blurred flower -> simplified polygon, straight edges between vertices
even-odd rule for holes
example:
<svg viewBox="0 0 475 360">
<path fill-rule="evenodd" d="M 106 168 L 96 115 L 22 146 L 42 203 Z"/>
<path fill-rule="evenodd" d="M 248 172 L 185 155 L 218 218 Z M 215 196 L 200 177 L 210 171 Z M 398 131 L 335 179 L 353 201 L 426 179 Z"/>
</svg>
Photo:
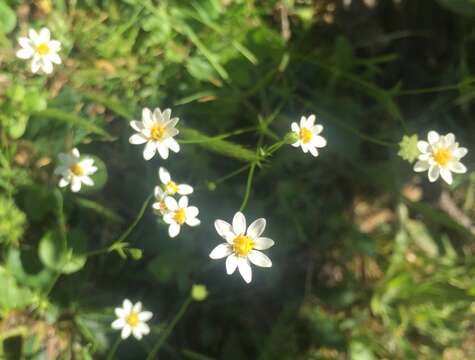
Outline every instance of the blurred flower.
<svg viewBox="0 0 475 360">
<path fill-rule="evenodd" d="M 192 286 L 191 295 L 194 301 L 203 301 L 207 298 L 208 294 L 208 292 L 206 286 L 201 284 L 195 284 Z"/>
<path fill-rule="evenodd" d="M 184 184 L 178 184 L 173 181 L 168 170 L 163 167 L 159 167 L 159 178 L 162 183 L 167 194 L 172 195 L 178 194 L 183 195 L 188 195 L 193 193 L 193 189 L 190 185 Z"/>
<path fill-rule="evenodd" d="M 122 308 L 116 308 L 115 312 L 117 319 L 111 324 L 112 328 L 117 330 L 121 329 L 121 338 L 124 339 L 128 338 L 132 334 L 138 341 L 145 335 L 149 334 L 150 330 L 149 326 L 145 322 L 151 319 L 153 315 L 151 311 L 142 311 L 142 303 L 138 302 L 133 305 L 130 300 L 126 299 L 123 302 Z"/>
<path fill-rule="evenodd" d="M 153 209 L 157 210 L 161 215 L 165 215 L 169 211 L 166 205 L 164 200 L 167 195 L 167 192 L 163 190 L 160 186 L 156 186 L 154 190 L 154 193 L 156 201 L 152 205 Z"/>
<path fill-rule="evenodd" d="M 26 225 L 26 216 L 16 205 L 13 199 L 4 195 L 0 195 L 0 243 L 13 244 L 18 244 L 24 233 Z"/>
<path fill-rule="evenodd" d="M 16 56 L 21 59 L 28 59 L 32 58 L 31 67 L 31 72 L 36 73 L 40 70 L 47 74 L 53 73 L 53 63 L 57 64 L 61 64 L 61 59 L 58 54 L 61 48 L 61 43 L 56 40 L 51 40 L 51 36 L 50 31 L 46 28 L 42 28 L 38 34 L 34 29 L 29 29 L 29 37 L 19 37 L 19 43 L 22 48 L 16 52 Z"/>
<path fill-rule="evenodd" d="M 80 154 L 77 148 L 74 148 L 69 154 L 61 153 L 58 156 L 60 163 L 53 172 L 62 177 L 59 182 L 59 187 L 64 187 L 70 184 L 71 191 L 76 192 L 80 191 L 82 184 L 89 186 L 93 186 L 94 182 L 90 176 L 96 172 L 97 168 L 94 164 L 94 160 L 90 158 L 80 160 Z"/>
<path fill-rule="evenodd" d="M 298 140 L 290 145 L 297 147 L 301 147 L 304 153 L 310 152 L 315 157 L 319 155 L 317 148 L 321 148 L 325 147 L 327 143 L 325 139 L 319 135 L 323 129 L 323 125 L 314 125 L 315 119 L 316 119 L 315 115 L 311 115 L 307 118 L 302 115 L 300 122 L 300 126 L 294 121 L 291 125 L 291 130 L 298 136 Z"/>
<path fill-rule="evenodd" d="M 403 159 L 408 161 L 412 163 L 417 159 L 420 153 L 417 146 L 418 141 L 418 137 L 419 136 L 415 135 L 410 136 L 404 135 L 402 139 L 399 143 L 400 151 L 399 149 L 398 155 Z"/>
<path fill-rule="evenodd" d="M 264 250 L 268 249 L 274 245 L 274 241 L 271 238 L 261 237 L 266 225 L 266 219 L 260 218 L 251 223 L 246 232 L 246 221 L 245 217 L 241 212 L 237 212 L 233 218 L 232 225 L 224 221 L 219 219 L 215 221 L 215 228 L 217 233 L 227 241 L 215 247 L 209 255 L 211 259 L 220 259 L 226 257 L 226 269 L 228 275 L 232 274 L 238 268 L 241 275 L 246 282 L 250 283 L 252 279 L 252 270 L 249 262 L 261 267 L 272 267 L 272 262 L 265 254 L 257 250 Z"/>
<path fill-rule="evenodd" d="M 457 173 L 464 173 L 468 170 L 460 161 L 467 153 L 468 149 L 459 146 L 458 142 L 455 142 L 455 138 L 454 134 L 450 133 L 444 136 L 434 131 L 430 131 L 428 134 L 428 141 L 418 141 L 417 146 L 421 153 L 418 158 L 418 160 L 414 166 L 414 171 L 419 172 L 428 171 L 428 177 L 430 182 L 434 182 L 441 176 L 446 183 L 451 184 L 453 179 L 452 176 L 452 172 Z"/>
<path fill-rule="evenodd" d="M 164 201 L 166 206 L 169 211 L 163 216 L 163 220 L 169 225 L 169 236 L 172 238 L 176 237 L 180 232 L 181 225 L 186 224 L 193 227 L 200 224 L 200 220 L 196 218 L 199 213 L 198 207 L 192 206 L 188 206 L 188 196 L 182 196 L 178 202 L 171 196 L 167 196 Z"/>
<path fill-rule="evenodd" d="M 142 144 L 146 143 L 143 154 L 145 160 L 149 160 L 154 157 L 157 150 L 159 154 L 163 159 L 167 159 L 169 155 L 169 149 L 176 153 L 180 151 L 180 146 L 173 137 L 177 135 L 179 132 L 175 127 L 179 120 L 178 118 L 170 118 L 171 114 L 171 110 L 167 109 L 162 112 L 158 107 L 152 112 L 149 108 L 144 108 L 142 112 L 142 122 L 134 120 L 130 122 L 131 127 L 138 132 L 129 138 L 129 142 L 132 144 Z"/>
</svg>

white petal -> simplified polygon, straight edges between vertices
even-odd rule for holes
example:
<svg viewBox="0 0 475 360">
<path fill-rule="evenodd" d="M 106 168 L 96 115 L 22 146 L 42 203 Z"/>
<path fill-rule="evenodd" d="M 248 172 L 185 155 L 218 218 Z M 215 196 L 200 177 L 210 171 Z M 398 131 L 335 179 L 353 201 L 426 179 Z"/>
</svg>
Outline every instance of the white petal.
<svg viewBox="0 0 475 360">
<path fill-rule="evenodd" d="M 297 140 L 297 141 L 291 144 L 291 146 L 295 147 L 299 147 L 301 145 L 301 141 L 299 140 Z"/>
<path fill-rule="evenodd" d="M 429 141 L 430 145 L 434 145 L 438 142 L 440 138 L 439 134 L 435 131 L 430 131 L 428 134 L 428 143 Z"/>
<path fill-rule="evenodd" d="M 156 142 L 150 141 L 145 145 L 143 152 L 143 156 L 145 160 L 149 160 L 153 158 L 156 152 L 157 148 L 157 147 L 155 143 Z"/>
<path fill-rule="evenodd" d="M 194 227 L 200 225 L 200 220 L 195 217 L 196 218 L 187 218 L 185 222 L 186 222 L 186 224 L 192 227 Z"/>
<path fill-rule="evenodd" d="M 309 143 L 308 148 L 309 150 L 312 155 L 312 156 L 317 157 L 319 154 L 318 150 L 314 145 L 310 144 Z"/>
<path fill-rule="evenodd" d="M 169 155 L 169 151 L 167 146 L 164 144 L 158 143 L 157 145 L 158 151 L 161 157 L 166 160 L 167 159 Z"/>
<path fill-rule="evenodd" d="M 71 154 L 77 159 L 81 158 L 80 157 L 80 153 L 78 149 L 77 148 L 73 148 L 71 151 Z"/>
<path fill-rule="evenodd" d="M 438 179 L 439 175 L 439 167 L 436 165 L 432 165 L 429 170 L 428 177 L 430 182 L 434 182 Z"/>
<path fill-rule="evenodd" d="M 124 339 L 128 338 L 130 335 L 132 331 L 132 328 L 128 325 L 127 325 L 123 327 L 121 334 L 121 338 Z"/>
<path fill-rule="evenodd" d="M 35 57 L 34 57 L 32 62 L 31 63 L 31 70 L 33 73 L 37 73 L 41 66 L 41 63 L 39 59 Z"/>
<path fill-rule="evenodd" d="M 238 258 L 236 255 L 232 254 L 228 256 L 226 260 L 226 271 L 228 275 L 230 275 L 234 273 L 237 267 L 238 263 Z"/>
<path fill-rule="evenodd" d="M 168 137 L 164 142 L 167 147 L 174 152 L 177 153 L 180 151 L 180 147 L 176 140 L 171 137 Z"/>
<path fill-rule="evenodd" d="M 309 128 L 313 127 L 314 123 L 315 123 L 316 117 L 313 113 L 312 115 L 310 115 L 307 119 L 307 120 L 306 126 Z"/>
<path fill-rule="evenodd" d="M 302 116 L 300 120 L 300 128 L 305 127 L 306 127 L 307 121 L 306 117 L 304 116 Z"/>
<path fill-rule="evenodd" d="M 186 196 L 181 196 L 178 202 L 178 206 L 181 208 L 187 208 L 188 206 L 188 197 Z"/>
<path fill-rule="evenodd" d="M 453 155 L 459 159 L 460 159 L 465 156 L 468 152 L 469 151 L 465 148 L 461 147 L 454 150 Z"/>
<path fill-rule="evenodd" d="M 271 267 L 272 263 L 270 259 L 263 253 L 259 251 L 253 250 L 249 253 L 248 257 L 251 262 L 256 265 L 262 267 Z"/>
<path fill-rule="evenodd" d="M 161 200 L 165 193 L 161 187 L 160 186 L 156 186 L 154 189 L 154 194 L 157 199 Z"/>
<path fill-rule="evenodd" d="M 32 57 L 34 53 L 34 50 L 31 48 L 24 48 L 17 51 L 16 56 L 21 59 L 28 59 Z"/>
<path fill-rule="evenodd" d="M 168 122 L 170 120 L 171 114 L 171 109 L 167 108 L 168 109 L 165 109 L 162 113 L 163 120 L 164 122 Z"/>
<path fill-rule="evenodd" d="M 140 313 L 142 309 L 142 304 L 140 301 L 136 303 L 133 306 L 132 311 L 135 313 Z"/>
<path fill-rule="evenodd" d="M 139 323 L 136 328 L 135 331 L 141 334 L 141 336 L 144 335 L 146 335 L 150 333 L 150 329 L 148 325 L 144 323 Z"/>
<path fill-rule="evenodd" d="M 126 322 L 124 318 L 119 318 L 112 322 L 111 327 L 116 330 L 121 329 L 125 326 Z"/>
<path fill-rule="evenodd" d="M 145 128 L 150 128 L 153 126 L 152 113 L 150 109 L 146 108 L 145 107 L 142 111 L 142 122 Z"/>
<path fill-rule="evenodd" d="M 425 153 L 429 151 L 430 146 L 428 142 L 422 140 L 417 142 L 417 147 L 420 152 Z"/>
<path fill-rule="evenodd" d="M 39 36 L 37 32 L 33 29 L 30 29 L 28 34 L 30 39 L 35 42 L 38 38 Z"/>
<path fill-rule="evenodd" d="M 423 172 L 428 170 L 430 166 L 429 162 L 428 161 L 424 161 L 420 160 L 416 162 L 413 168 L 414 171 L 417 172 Z"/>
<path fill-rule="evenodd" d="M 178 208 L 178 204 L 176 200 L 172 197 L 171 196 L 167 196 L 164 201 L 168 209 L 172 211 L 176 211 Z"/>
<path fill-rule="evenodd" d="M 59 182 L 59 186 L 61 187 L 65 187 L 66 186 L 70 184 L 68 183 L 70 183 L 68 179 L 64 178 L 61 178 Z"/>
<path fill-rule="evenodd" d="M 81 177 L 81 179 L 82 183 L 88 186 L 94 186 L 94 182 L 92 178 L 88 176 L 85 176 Z"/>
<path fill-rule="evenodd" d="M 320 148 L 322 148 L 326 146 L 327 144 L 327 142 L 325 138 L 321 136 L 314 136 L 314 138 L 312 140 L 312 144 L 317 147 Z"/>
<path fill-rule="evenodd" d="M 138 316 L 140 321 L 146 321 L 150 320 L 153 316 L 153 313 L 149 311 L 142 311 L 144 312 L 140 312 Z"/>
<path fill-rule="evenodd" d="M 223 258 L 231 254 L 232 252 L 232 248 L 230 244 L 226 243 L 222 243 L 215 247 L 209 255 L 210 258 L 215 260 Z"/>
<path fill-rule="evenodd" d="M 135 120 L 131 120 L 129 124 L 134 130 L 140 133 L 144 128 L 143 123 Z"/>
<path fill-rule="evenodd" d="M 193 187 L 189 186 L 191 185 L 184 184 L 180 184 L 179 186 L 178 184 L 178 193 L 181 195 L 188 195 L 192 193 L 193 193 Z"/>
<path fill-rule="evenodd" d="M 194 206 L 189 206 L 191 207 L 187 207 L 185 213 L 186 211 L 186 217 L 193 218 L 194 218 L 199 215 L 199 210 L 198 208 Z"/>
<path fill-rule="evenodd" d="M 49 43 L 51 36 L 49 29 L 48 29 L 44 27 L 42 28 L 41 28 L 39 33 L 39 37 L 43 43 L 44 42 Z"/>
<path fill-rule="evenodd" d="M 453 180 L 452 174 L 450 170 L 446 168 L 442 168 L 441 170 L 440 168 L 440 175 L 445 182 L 450 185 L 452 184 Z"/>
<path fill-rule="evenodd" d="M 233 230 L 234 234 L 238 235 L 240 234 L 244 234 L 246 230 L 246 221 L 245 216 L 240 212 L 238 212 L 234 215 L 232 225 L 233 223 Z"/>
<path fill-rule="evenodd" d="M 247 235 L 253 239 L 258 237 L 264 232 L 266 225 L 266 221 L 264 218 L 260 218 L 251 223 L 247 230 Z"/>
<path fill-rule="evenodd" d="M 48 45 L 51 50 L 55 52 L 58 52 L 61 48 L 61 43 L 59 41 L 55 40 L 51 40 Z"/>
<path fill-rule="evenodd" d="M 153 112 L 153 120 L 159 123 L 163 123 L 163 116 L 161 111 L 160 108 L 155 108 Z"/>
<path fill-rule="evenodd" d="M 240 273 L 242 277 L 245 281 L 246 283 L 250 283 L 252 280 L 252 271 L 251 267 L 247 258 L 239 258 L 238 261 L 238 268 Z"/>
<path fill-rule="evenodd" d="M 114 309 L 115 313 L 118 318 L 124 318 L 128 315 L 126 311 L 122 308 L 119 307 Z"/>
<path fill-rule="evenodd" d="M 310 150 L 309 149 L 307 145 L 308 144 L 301 143 L 301 147 L 303 152 L 306 153 Z"/>
<path fill-rule="evenodd" d="M 295 122 L 292 122 L 291 126 L 291 130 L 296 133 L 298 134 L 300 130 L 300 129 L 299 125 Z"/>
<path fill-rule="evenodd" d="M 173 224 L 170 224 L 168 231 L 170 237 L 173 238 L 177 236 L 180 232 L 180 225 L 176 223 L 171 223 Z"/>
<path fill-rule="evenodd" d="M 232 228 L 231 224 L 230 224 L 225 221 L 218 219 L 214 221 L 214 224 L 215 228 L 219 236 L 220 236 L 225 239 L 226 239 L 228 234 L 231 233 L 232 233 Z M 235 235 L 233 234 L 232 234 L 233 236 Z"/>
<path fill-rule="evenodd" d="M 59 64 L 57 65 L 61 64 L 61 59 L 57 53 L 53 53 L 48 55 L 48 60 L 52 62 L 52 63 Z"/>
<path fill-rule="evenodd" d="M 466 173 L 467 171 L 467 169 L 462 163 L 458 162 L 450 162 L 448 168 L 449 166 L 449 170 L 455 173 Z"/>
<path fill-rule="evenodd" d="M 79 178 L 75 177 L 73 177 L 71 183 L 71 191 L 74 192 L 79 192 L 81 188 L 81 182 Z"/>
<path fill-rule="evenodd" d="M 123 306 L 122 306 L 125 312 L 128 314 L 130 313 L 133 307 L 133 306 L 132 302 L 128 299 L 124 299 L 123 304 Z"/>
<path fill-rule="evenodd" d="M 159 178 L 162 183 L 162 184 L 166 185 L 167 184 L 171 181 L 171 177 L 169 171 L 163 167 L 160 167 L 159 170 Z"/>
<path fill-rule="evenodd" d="M 172 224 L 176 222 L 174 219 L 174 213 L 169 211 L 164 214 L 163 215 L 163 221 L 168 224 Z"/>
<path fill-rule="evenodd" d="M 133 134 L 129 139 L 129 143 L 132 144 L 136 145 L 145 143 L 146 141 L 147 143 L 147 138 L 145 137 L 141 134 Z"/>
<path fill-rule="evenodd" d="M 143 336 L 141 331 L 140 330 L 138 325 L 137 327 L 133 328 L 132 331 L 133 336 L 138 340 L 141 340 Z"/>
<path fill-rule="evenodd" d="M 273 246 L 274 245 L 274 241 L 272 239 L 264 237 L 259 237 L 254 239 L 254 249 L 261 250 L 265 250 Z"/>
<path fill-rule="evenodd" d="M 29 38 L 25 37 L 20 37 L 18 40 L 19 43 L 22 48 L 29 48 L 34 51 L 32 42 Z"/>
<path fill-rule="evenodd" d="M 51 61 L 44 59 L 41 67 L 44 73 L 45 72 L 47 74 L 51 74 L 53 71 L 53 63 Z"/>
<path fill-rule="evenodd" d="M 311 130 L 314 135 L 317 135 L 323 131 L 323 126 L 319 124 L 317 125 L 312 126 Z"/>
<path fill-rule="evenodd" d="M 455 135 L 452 133 L 447 133 L 444 138 L 446 147 L 450 147 L 455 141 Z"/>
</svg>

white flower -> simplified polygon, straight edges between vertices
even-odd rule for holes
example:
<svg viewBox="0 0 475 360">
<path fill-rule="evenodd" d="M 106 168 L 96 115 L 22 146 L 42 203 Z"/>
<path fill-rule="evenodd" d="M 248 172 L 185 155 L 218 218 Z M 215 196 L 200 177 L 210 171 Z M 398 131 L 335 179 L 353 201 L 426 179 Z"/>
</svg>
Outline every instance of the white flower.
<svg viewBox="0 0 475 360">
<path fill-rule="evenodd" d="M 53 72 L 53 63 L 57 64 L 61 64 L 61 59 L 58 54 L 61 48 L 61 43 L 56 40 L 51 40 L 51 36 L 50 31 L 46 28 L 42 28 L 38 34 L 34 29 L 29 29 L 29 37 L 19 37 L 19 43 L 22 48 L 16 52 L 16 57 L 23 59 L 28 59 L 32 58 L 31 67 L 31 72 L 36 73 L 41 69 L 44 73 L 49 74 Z"/>
<path fill-rule="evenodd" d="M 80 160 L 80 154 L 77 148 L 74 148 L 69 154 L 61 153 L 58 156 L 60 163 L 53 172 L 62 177 L 59 182 L 59 187 L 64 187 L 70 184 L 71 191 L 76 192 L 80 191 L 82 183 L 88 186 L 93 186 L 95 181 L 89 176 L 93 174 L 97 171 L 97 167 L 94 164 L 94 160 L 90 158 Z"/>
<path fill-rule="evenodd" d="M 169 211 L 163 216 L 163 220 L 169 225 L 169 236 L 172 238 L 176 237 L 180 232 L 180 228 L 185 223 L 190 226 L 196 226 L 200 224 L 200 220 L 196 218 L 199 213 L 198 207 L 192 206 L 188 206 L 188 200 L 187 196 L 181 196 L 178 202 L 171 196 L 167 196 L 164 201 L 166 206 Z"/>
<path fill-rule="evenodd" d="M 163 190 L 160 186 L 156 186 L 154 190 L 154 193 L 156 201 L 152 205 L 153 209 L 157 210 L 161 215 L 165 215 L 169 211 L 166 205 L 164 200 L 167 195 L 167 192 Z"/>
<path fill-rule="evenodd" d="M 159 170 L 159 178 L 162 183 L 164 186 L 165 191 L 170 195 L 180 194 L 181 195 L 188 195 L 192 193 L 193 193 L 193 189 L 190 185 L 184 184 L 178 184 L 174 182 L 171 178 L 170 173 L 164 167 L 160 167 Z"/>
<path fill-rule="evenodd" d="M 149 334 L 150 330 L 149 326 L 145 322 L 151 319 L 153 315 L 151 311 L 142 311 L 142 303 L 138 302 L 133 305 L 130 300 L 126 299 L 123 302 L 122 308 L 116 308 L 115 311 L 117 318 L 111 325 L 113 329 L 120 330 L 121 328 L 121 338 L 124 339 L 128 338 L 132 334 L 138 341 L 145 335 Z"/>
<path fill-rule="evenodd" d="M 177 117 L 171 118 L 171 110 L 167 109 L 162 112 L 158 107 L 152 112 L 149 108 L 144 108 L 142 112 L 142 122 L 134 120 L 130 122 L 131 127 L 138 132 L 129 138 L 129 142 L 132 144 L 142 144 L 146 143 L 143 154 L 145 160 L 149 160 L 154 157 L 155 153 L 158 151 L 159 155 L 164 159 L 168 159 L 170 149 L 177 154 L 181 148 L 174 138 L 179 132 L 175 127 L 179 120 Z"/>
<path fill-rule="evenodd" d="M 314 125 L 315 119 L 316 119 L 315 115 L 311 115 L 307 118 L 302 116 L 300 120 L 300 127 L 295 121 L 291 125 L 291 130 L 298 136 L 298 140 L 290 145 L 297 147 L 301 147 L 304 153 L 310 152 L 315 157 L 319 155 L 317 148 L 321 148 L 325 147 L 327 143 L 325 138 L 319 135 L 323 129 L 323 125 Z"/>
<path fill-rule="evenodd" d="M 266 225 L 266 219 L 260 218 L 251 223 L 246 232 L 246 221 L 245 217 L 241 212 L 237 212 L 233 218 L 232 225 L 222 220 L 216 220 L 214 225 L 217 233 L 227 241 L 215 247 L 209 255 L 211 259 L 220 259 L 226 257 L 226 270 L 228 275 L 232 274 L 238 268 L 241 275 L 246 282 L 250 283 L 252 279 L 252 272 L 250 262 L 261 267 L 272 267 L 272 262 L 265 254 L 257 250 L 264 250 L 268 249 L 274 245 L 274 241 L 266 237 L 261 237 Z"/>
<path fill-rule="evenodd" d="M 421 153 L 417 161 L 414 166 L 414 171 L 419 172 L 428 171 L 428 177 L 430 182 L 435 182 L 441 176 L 446 183 L 451 184 L 453 180 L 452 176 L 452 172 L 457 173 L 464 173 L 468 170 L 460 161 L 467 153 L 468 149 L 459 146 L 458 142 L 455 142 L 455 138 L 454 134 L 450 133 L 446 135 L 440 135 L 434 131 L 428 132 L 428 141 L 418 141 L 417 146 Z"/>
</svg>

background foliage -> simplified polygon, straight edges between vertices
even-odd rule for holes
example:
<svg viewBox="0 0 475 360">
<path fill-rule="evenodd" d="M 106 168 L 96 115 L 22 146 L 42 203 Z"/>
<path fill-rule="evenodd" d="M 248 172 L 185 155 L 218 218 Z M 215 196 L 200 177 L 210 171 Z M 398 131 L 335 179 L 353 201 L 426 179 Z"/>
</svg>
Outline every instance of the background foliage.
<svg viewBox="0 0 475 360">
<path fill-rule="evenodd" d="M 193 303 L 159 354 L 162 359 L 356 359 L 467 359 L 475 357 L 474 317 L 475 172 L 460 175 L 450 188 L 412 173 L 411 165 L 396 155 L 402 135 L 425 135 L 429 129 L 455 133 L 460 144 L 473 152 L 474 42 L 474 0 L 361 0 L 345 1 L 315 0 L 194 0 L 36 0 L 32 2 L 0 0 L 0 340 L 2 357 L 40 359 L 69 358 L 88 359 L 105 357 L 117 335 L 110 327 L 114 309 L 125 297 L 142 301 L 155 315 L 152 333 L 141 342 L 129 340 L 121 344 L 118 359 L 143 359 L 188 296 L 192 283 L 206 283 L 210 294 L 205 302 Z M 275 266 L 270 269 L 255 269 L 253 283 L 247 286 L 237 275 L 226 277 L 223 263 L 210 261 L 207 254 L 220 241 L 211 224 L 217 218 L 230 219 L 243 200 L 249 164 L 258 163 L 246 212 L 249 218 L 267 217 L 267 234 L 277 242 L 269 252 Z M 201 227 L 184 230 L 178 239 L 169 240 L 165 227 L 147 204 L 137 227 L 127 237 L 122 251 L 98 252 L 115 242 L 134 220 L 158 181 L 157 169 L 164 164 L 176 178 L 195 187 L 193 201 L 200 209 Z M 171 107 L 180 120 L 182 151 L 168 160 L 143 161 L 139 148 L 128 144 L 130 118 L 137 118 L 144 107 Z M 63 63 L 51 77 L 31 75 L 26 63 L 14 59 L 18 36 L 45 25 L 63 45 Z M 100 164 L 95 188 L 77 194 L 59 191 L 53 172 L 58 153 L 77 146 Z M 316 159 L 286 145 L 268 157 L 265 150 L 289 131 L 291 121 L 316 112 L 329 144 Z M 473 155 L 469 154 L 465 165 L 473 170 Z"/>
</svg>

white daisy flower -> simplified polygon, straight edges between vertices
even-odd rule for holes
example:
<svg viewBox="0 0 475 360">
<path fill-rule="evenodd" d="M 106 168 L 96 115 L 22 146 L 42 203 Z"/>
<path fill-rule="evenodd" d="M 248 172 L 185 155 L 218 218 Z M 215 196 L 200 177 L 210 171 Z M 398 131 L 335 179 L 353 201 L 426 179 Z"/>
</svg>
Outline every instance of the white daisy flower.
<svg viewBox="0 0 475 360">
<path fill-rule="evenodd" d="M 303 115 L 300 120 L 300 127 L 295 121 L 291 125 L 291 130 L 298 136 L 298 140 L 290 145 L 297 147 L 301 147 L 304 153 L 310 152 L 315 157 L 319 155 L 317 148 L 321 148 L 325 147 L 327 143 L 325 138 L 319 135 L 323 129 L 323 125 L 314 125 L 315 119 L 316 119 L 315 115 L 311 115 L 307 118 Z"/>
<path fill-rule="evenodd" d="M 154 157 L 155 153 L 158 151 L 159 155 L 164 159 L 168 159 L 170 149 L 177 154 L 181 148 L 174 138 L 179 132 L 175 127 L 179 120 L 177 117 L 171 118 L 171 110 L 167 109 L 162 112 L 158 107 L 152 112 L 149 108 L 144 108 L 142 112 L 142 121 L 138 121 L 134 120 L 130 122 L 131 127 L 138 132 L 129 138 L 129 142 L 132 144 L 142 144 L 146 143 L 143 154 L 145 160 L 149 160 Z"/>
<path fill-rule="evenodd" d="M 160 186 L 156 186 L 154 189 L 155 200 L 157 200 L 152 204 L 152 208 L 162 215 L 162 216 L 166 214 L 169 210 L 166 205 L 164 201 L 168 194 Z"/>
<path fill-rule="evenodd" d="M 95 181 L 89 176 L 93 174 L 97 171 L 97 167 L 94 164 L 94 160 L 90 158 L 80 160 L 80 154 L 77 148 L 73 148 L 70 154 L 64 153 L 60 153 L 58 156 L 60 163 L 54 171 L 54 173 L 61 176 L 59 183 L 60 188 L 70 185 L 71 191 L 76 192 L 80 191 L 82 184 L 89 186 L 93 186 Z"/>
<path fill-rule="evenodd" d="M 163 220 L 169 225 L 169 236 L 172 238 L 176 237 L 180 232 L 181 226 L 186 223 L 189 226 L 193 227 L 199 225 L 201 221 L 197 217 L 199 213 L 198 207 L 192 206 L 188 206 L 188 196 L 181 196 L 178 202 L 171 196 L 167 196 L 164 201 L 166 206 L 169 211 L 163 216 Z"/>
<path fill-rule="evenodd" d="M 181 195 L 188 195 L 193 193 L 193 189 L 190 185 L 184 184 L 178 184 L 173 181 L 169 172 L 163 167 L 159 167 L 159 178 L 163 185 L 166 192 L 170 195 L 180 194 Z"/>
<path fill-rule="evenodd" d="M 52 40 L 50 32 L 47 28 L 42 28 L 38 34 L 34 29 L 29 29 L 29 37 L 19 37 L 19 43 L 22 48 L 16 52 L 16 56 L 21 59 L 28 59 L 32 58 L 31 67 L 31 72 L 36 73 L 40 70 L 47 74 L 53 73 L 53 64 L 61 64 L 61 59 L 58 54 L 61 48 L 61 43 L 56 40 Z"/>
<path fill-rule="evenodd" d="M 121 308 L 116 308 L 115 312 L 117 319 L 111 323 L 112 329 L 121 330 L 121 338 L 124 339 L 128 338 L 131 334 L 138 340 L 142 339 L 143 335 L 149 334 L 150 330 L 149 326 L 145 322 L 151 319 L 153 315 L 151 311 L 142 311 L 142 303 L 138 302 L 133 305 L 129 299 L 125 299 Z"/>
<path fill-rule="evenodd" d="M 435 131 L 428 132 L 428 141 L 418 141 L 417 146 L 421 153 L 417 161 L 414 166 L 414 171 L 419 172 L 428 171 L 428 177 L 430 182 L 435 182 L 441 176 L 444 181 L 450 185 L 453 180 L 452 173 L 464 173 L 468 170 L 460 161 L 468 152 L 467 148 L 459 147 L 459 142 L 456 142 L 454 134 L 450 133 L 446 135 L 440 135 Z"/>
<path fill-rule="evenodd" d="M 232 225 L 222 220 L 216 220 L 214 225 L 217 233 L 227 241 L 215 247 L 209 255 L 211 259 L 220 259 L 226 257 L 226 270 L 228 275 L 233 274 L 237 267 L 241 275 L 246 283 L 250 283 L 252 279 L 252 270 L 249 262 L 261 267 L 271 267 L 273 262 L 263 253 L 258 250 L 264 250 L 268 249 L 274 245 L 274 241 L 266 237 L 261 237 L 266 225 L 266 219 L 260 218 L 251 223 L 246 232 L 246 221 L 245 217 L 241 212 L 237 212 L 233 218 Z"/>
</svg>

